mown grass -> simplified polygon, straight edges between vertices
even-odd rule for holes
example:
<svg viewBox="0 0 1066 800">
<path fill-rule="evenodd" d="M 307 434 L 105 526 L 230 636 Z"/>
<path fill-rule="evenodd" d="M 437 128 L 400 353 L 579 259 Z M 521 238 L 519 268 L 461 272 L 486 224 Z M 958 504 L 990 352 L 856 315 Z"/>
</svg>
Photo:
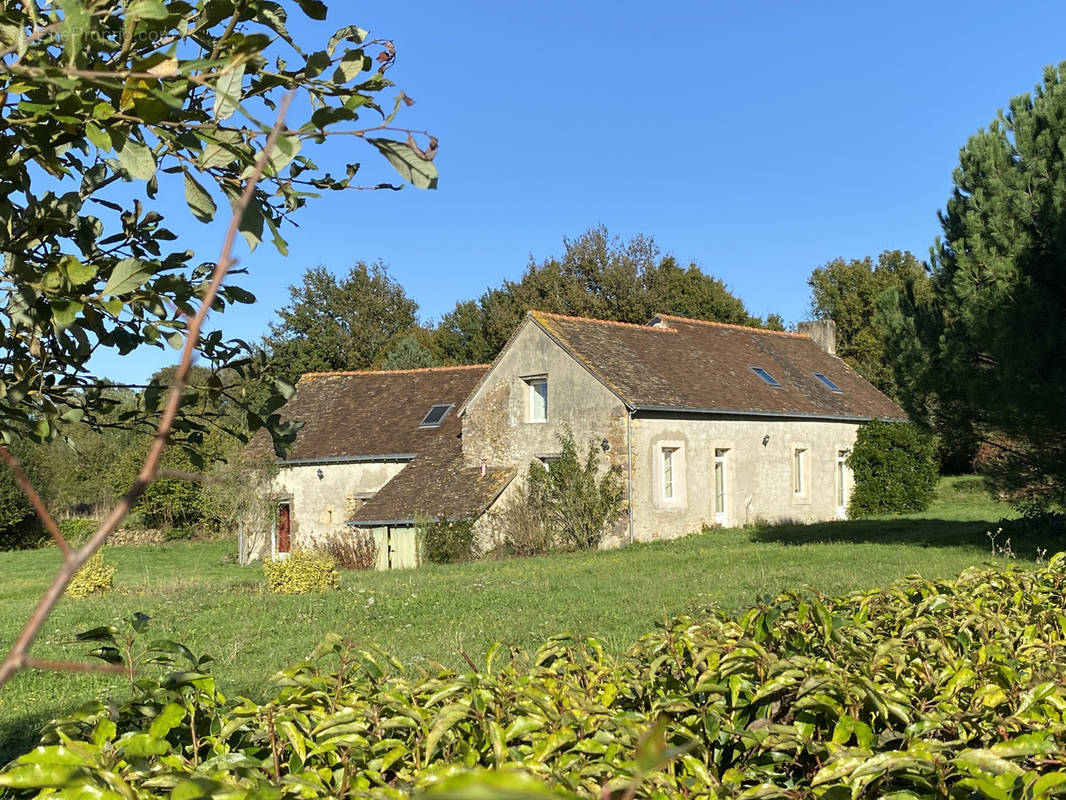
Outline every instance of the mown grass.
<svg viewBox="0 0 1066 800">
<path fill-rule="evenodd" d="M 827 593 L 884 585 L 901 576 L 948 577 L 992 559 L 987 531 L 1010 509 L 991 501 L 969 477 L 944 480 L 936 504 L 924 515 L 751 530 L 715 530 L 673 541 L 640 544 L 613 551 L 422 568 L 388 573 L 348 573 L 337 593 L 278 597 L 264 592 L 261 569 L 223 562 L 232 544 L 179 542 L 158 546 L 107 548 L 105 558 L 117 565 L 116 592 L 101 598 L 63 599 L 44 628 L 33 653 L 39 658 L 82 658 L 91 647 L 71 643 L 79 631 L 140 611 L 152 616 L 150 638 L 172 638 L 215 658 L 214 670 L 226 695 L 260 695 L 275 670 L 306 655 L 323 634 L 333 630 L 358 642 L 380 644 L 413 667 L 437 663 L 461 669 L 464 653 L 477 664 L 495 640 L 527 648 L 560 631 L 598 637 L 611 652 L 620 652 L 666 617 L 711 606 L 730 611 L 748 606 L 760 596 L 807 584 Z M 41 724 L 101 692 L 122 692 L 122 681 L 108 676 L 23 672 L 0 691 L 0 761 L 28 746 Z M 0 554 L 0 643 L 7 649 L 57 565 L 58 553 L 54 549 Z M 1013 542 L 1018 559 L 1033 559 L 1038 543 Z"/>
</svg>

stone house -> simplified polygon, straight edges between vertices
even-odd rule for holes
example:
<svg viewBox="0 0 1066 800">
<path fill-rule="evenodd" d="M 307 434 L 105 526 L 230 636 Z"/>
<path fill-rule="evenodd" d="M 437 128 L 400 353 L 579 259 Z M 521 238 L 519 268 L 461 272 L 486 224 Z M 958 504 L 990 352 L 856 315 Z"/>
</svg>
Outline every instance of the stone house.
<svg viewBox="0 0 1066 800">
<path fill-rule="evenodd" d="M 487 370 L 486 365 L 386 371 L 308 373 L 299 378 L 294 396 L 283 409 L 283 417 L 303 423 L 288 458 L 278 462 L 279 469 L 268 491 L 276 511 L 271 529 L 249 537 L 242 560 L 309 547 L 325 536 L 350 531 L 346 522 L 359 513 L 375 531 L 380 569 L 417 565 L 417 551 L 413 526 L 416 516 L 445 516 L 449 518 L 479 516 L 499 494 L 511 474 L 465 467 L 461 449 L 461 423 L 456 410 Z M 249 448 L 260 455 L 269 450 L 268 438 L 258 434 Z M 409 509 L 404 518 L 397 521 L 395 508 Z"/>
<path fill-rule="evenodd" d="M 286 495 L 297 541 L 308 530 L 340 529 L 346 524 L 374 531 L 379 543 L 412 542 L 381 566 L 413 565 L 415 520 L 427 517 L 474 518 L 483 544 L 490 545 L 496 535 L 495 512 L 523 487 L 520 477 L 533 458 L 549 464 L 560 452 L 559 438 L 570 430 L 579 444 L 596 442 L 605 463 L 620 467 L 626 489 L 627 512 L 605 545 L 680 536 L 708 525 L 735 526 L 759 520 L 809 522 L 843 517 L 853 479 L 844 461 L 861 425 L 873 419 L 905 419 L 905 412 L 835 356 L 832 321 L 805 323 L 801 333 L 787 333 L 659 315 L 644 326 L 587 319 L 531 311 L 490 366 L 383 373 L 344 373 L 304 376 L 285 414 L 305 422 L 292 457 L 285 461 L 277 484 Z M 444 404 L 452 406 L 432 433 L 419 426 L 424 415 Z M 347 471 L 327 482 L 323 457 Z M 304 522 L 301 503 L 318 522 Z"/>
</svg>

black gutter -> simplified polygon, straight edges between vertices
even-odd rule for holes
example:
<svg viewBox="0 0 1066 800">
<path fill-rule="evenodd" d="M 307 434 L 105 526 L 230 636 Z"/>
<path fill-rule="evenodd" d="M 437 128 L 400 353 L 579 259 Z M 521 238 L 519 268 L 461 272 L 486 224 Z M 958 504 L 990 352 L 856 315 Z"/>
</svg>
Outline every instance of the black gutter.
<svg viewBox="0 0 1066 800">
<path fill-rule="evenodd" d="M 331 464 L 378 462 L 404 462 L 413 460 L 418 454 L 404 454 L 389 454 L 362 456 L 345 456 L 318 458 L 288 459 L 277 462 L 281 466 L 297 466 Z"/>
<path fill-rule="evenodd" d="M 868 417 L 799 412 L 784 412 L 728 409 L 679 407 L 671 406 L 636 405 L 632 407 L 634 413 L 646 412 L 657 413 L 702 415 L 711 416 L 735 416 L 761 418 L 766 417 L 789 419 L 813 419 L 844 422 L 871 422 L 875 417 Z M 906 421 L 906 418 L 875 418 L 887 421 Z"/>
</svg>

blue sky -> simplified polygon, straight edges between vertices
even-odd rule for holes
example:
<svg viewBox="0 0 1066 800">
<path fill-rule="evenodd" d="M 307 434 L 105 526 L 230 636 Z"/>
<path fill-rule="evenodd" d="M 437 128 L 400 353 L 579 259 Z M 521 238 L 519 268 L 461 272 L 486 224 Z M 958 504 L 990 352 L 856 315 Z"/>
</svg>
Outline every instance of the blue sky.
<svg viewBox="0 0 1066 800">
<path fill-rule="evenodd" d="M 1066 59 L 1066 6 L 1049 3 L 860 3 L 556 2 L 404 2 L 361 4 L 332 0 L 327 24 L 291 21 L 294 34 L 308 46 L 342 24 L 355 24 L 396 42 L 399 58 L 389 76 L 417 102 L 398 120 L 409 127 L 430 129 L 440 140 L 438 191 L 333 193 L 314 202 L 287 234 L 291 255 L 281 258 L 268 244 L 240 256 L 259 304 L 214 319 L 228 334 L 258 340 L 306 268 L 322 264 L 341 274 L 358 260 L 382 260 L 419 305 L 426 322 L 524 270 L 531 255 L 537 262 L 562 251 L 562 239 L 603 223 L 615 236 L 652 235 L 663 250 L 720 278 L 757 314 L 780 313 L 790 323 L 806 318 L 810 270 L 833 258 L 875 256 L 885 248 L 909 249 L 924 259 L 938 231 L 936 212 L 945 205 L 960 146 L 1014 96 L 1034 89 L 1043 66 Z M 205 226 L 193 221 L 179 195 L 161 209 L 200 261 L 216 258 L 222 223 Z M 375 154 L 350 141 L 315 159 L 335 170 L 347 160 L 363 160 L 365 182 L 392 178 Z M 174 356 L 145 354 L 98 362 L 99 373 L 118 379 L 142 379 Z"/>
</svg>

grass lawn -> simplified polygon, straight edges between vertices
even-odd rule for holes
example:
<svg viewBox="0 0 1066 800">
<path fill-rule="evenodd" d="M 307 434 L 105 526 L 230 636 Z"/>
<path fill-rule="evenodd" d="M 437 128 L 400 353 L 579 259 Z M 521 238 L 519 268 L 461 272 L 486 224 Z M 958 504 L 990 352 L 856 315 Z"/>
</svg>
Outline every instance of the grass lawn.
<svg viewBox="0 0 1066 800">
<path fill-rule="evenodd" d="M 719 530 L 667 542 L 634 545 L 618 550 L 376 573 L 346 573 L 339 591 L 325 595 L 277 596 L 264 593 L 261 569 L 224 563 L 233 546 L 226 543 L 187 543 L 105 549 L 105 558 L 118 566 L 117 591 L 103 598 L 63 599 L 43 630 L 32 654 L 41 658 L 79 658 L 92 647 L 70 643 L 77 632 L 140 611 L 152 616 L 150 638 L 173 638 L 215 658 L 214 670 L 226 695 L 259 695 L 275 670 L 306 655 L 324 632 L 335 631 L 359 642 L 380 644 L 413 667 L 434 662 L 461 668 L 463 651 L 477 663 L 494 640 L 532 648 L 550 634 L 565 632 L 599 637 L 610 651 L 621 652 L 665 617 L 714 605 L 730 611 L 750 605 L 758 596 L 805 584 L 830 593 L 883 585 L 906 574 L 945 578 L 992 559 L 987 531 L 1010 510 L 989 500 L 973 477 L 943 480 L 936 503 L 925 515 L 752 530 Z M 31 744 L 39 725 L 122 682 L 110 676 L 24 672 L 0 691 L 0 763 Z M 58 563 L 57 550 L 0 553 L 0 643 L 6 651 Z M 1012 548 L 1023 563 L 1036 555 L 1036 543 L 1012 542 Z"/>
</svg>

